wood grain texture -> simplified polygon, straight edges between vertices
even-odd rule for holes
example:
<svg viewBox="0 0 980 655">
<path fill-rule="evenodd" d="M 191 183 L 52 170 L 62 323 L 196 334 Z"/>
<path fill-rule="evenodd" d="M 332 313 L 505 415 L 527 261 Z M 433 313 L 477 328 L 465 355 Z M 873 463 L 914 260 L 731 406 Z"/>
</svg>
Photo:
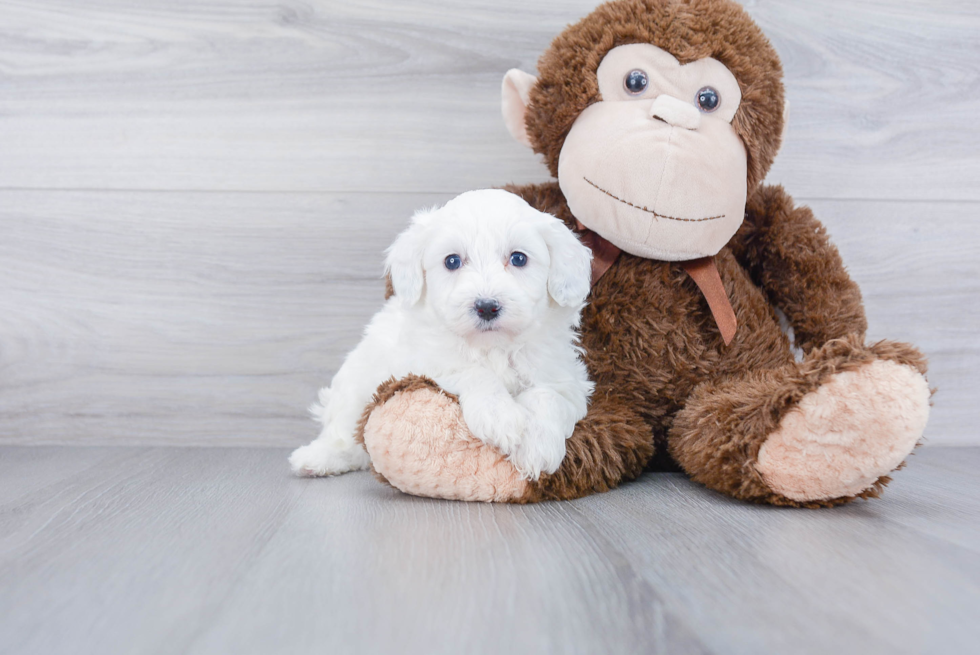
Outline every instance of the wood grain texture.
<svg viewBox="0 0 980 655">
<path fill-rule="evenodd" d="M 0 368 L 0 443 L 296 445 L 310 439 L 315 429 L 304 411 L 358 340 L 364 324 L 382 303 L 382 253 L 416 208 L 447 200 L 447 194 L 289 194 L 0 191 Z M 926 438 L 937 445 L 977 443 L 974 391 L 980 384 L 980 349 L 975 340 L 980 308 L 966 299 L 980 297 L 980 233 L 973 203 L 889 203 L 858 201 L 818 201 L 810 204 L 826 223 L 863 290 L 871 324 L 870 339 L 891 338 L 916 342 L 931 358 L 930 383 L 939 388 Z"/>
<path fill-rule="evenodd" d="M 435 197 L 417 194 L 341 196 L 324 195 L 6 192 L 0 202 L 0 269 L 5 282 L 0 287 L 0 442 L 41 443 L 49 441 L 262 444 L 300 443 L 316 432 L 305 411 L 357 340 L 368 319 L 383 304 L 382 252 L 418 206 L 435 202 Z"/>
<path fill-rule="evenodd" d="M 0 5 L 0 188 L 49 188 L 315 191 L 459 191 L 510 182 L 543 180 L 546 173 L 535 157 L 508 138 L 500 114 L 499 87 L 503 72 L 516 65 L 532 72 L 539 55 L 564 25 L 589 13 L 597 0 L 531 2 L 472 0 L 254 2 L 243 0 L 126 2 L 122 0 L 8 0 Z M 792 112 L 788 141 L 771 176 L 805 198 L 842 198 L 980 200 L 980 131 L 977 127 L 980 6 L 970 0 L 864 0 L 844 6 L 834 1 L 759 0 L 745 3 L 783 57 Z"/>
<path fill-rule="evenodd" d="M 675 474 L 649 474 L 615 492 L 570 502 L 523 507 L 448 502 L 404 496 L 363 473 L 313 481 L 290 478 L 280 449 L 1 447 L 0 452 L 0 653 L 284 653 L 323 651 L 334 653 L 830 653 L 967 653 L 980 637 L 980 490 L 974 473 L 980 464 L 980 448 L 920 450 L 880 500 L 815 511 L 750 506 L 719 496 Z"/>
<path fill-rule="evenodd" d="M 7 0 L 0 10 L 0 443 L 296 445 L 314 432 L 304 412 L 316 388 L 328 381 L 380 302 L 380 254 L 413 211 L 470 188 L 546 179 L 543 165 L 508 137 L 499 114 L 499 77 L 513 65 L 532 71 L 537 57 L 566 23 L 589 13 L 596 0 L 518 3 L 511 0 L 314 2 L 55 0 Z M 980 385 L 978 251 L 980 237 L 980 132 L 976 125 L 980 6 L 964 1 L 863 0 L 844 9 L 829 0 L 801 3 L 786 0 L 746 2 L 783 57 L 792 109 L 788 140 L 769 181 L 781 182 L 827 224 L 866 296 L 873 338 L 902 338 L 920 345 L 932 359 L 930 382 L 939 388 L 927 437 L 934 444 L 979 444 L 974 392 Z"/>
</svg>

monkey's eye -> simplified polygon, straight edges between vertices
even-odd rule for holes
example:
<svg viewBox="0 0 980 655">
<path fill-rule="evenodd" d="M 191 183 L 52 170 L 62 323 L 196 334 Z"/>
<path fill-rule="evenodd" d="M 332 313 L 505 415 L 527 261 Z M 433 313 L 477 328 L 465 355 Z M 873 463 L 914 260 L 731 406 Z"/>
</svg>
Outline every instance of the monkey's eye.
<svg viewBox="0 0 980 655">
<path fill-rule="evenodd" d="M 705 113 L 711 113 L 718 109 L 721 99 L 719 94 L 713 87 L 704 87 L 698 91 L 696 103 L 700 110 Z"/>
<path fill-rule="evenodd" d="M 513 252 L 510 257 L 510 262 L 513 266 L 518 267 L 522 267 L 526 265 L 528 261 L 527 257 L 524 253 L 518 252 Z"/>
<path fill-rule="evenodd" d="M 624 85 L 628 93 L 632 95 L 639 95 L 644 92 L 648 85 L 648 76 L 644 71 L 636 69 L 629 72 L 624 79 Z"/>
<path fill-rule="evenodd" d="M 447 256 L 444 263 L 446 268 L 449 270 L 455 270 L 461 267 L 462 264 L 462 260 L 460 256 L 456 254 L 452 254 Z"/>
</svg>

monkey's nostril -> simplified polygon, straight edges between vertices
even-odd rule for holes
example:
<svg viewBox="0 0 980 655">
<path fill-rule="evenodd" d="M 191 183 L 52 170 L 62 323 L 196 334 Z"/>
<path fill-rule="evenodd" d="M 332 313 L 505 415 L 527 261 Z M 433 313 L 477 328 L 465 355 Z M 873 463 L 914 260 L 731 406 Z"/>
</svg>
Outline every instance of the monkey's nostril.
<svg viewBox="0 0 980 655">
<path fill-rule="evenodd" d="M 480 319 L 487 321 L 491 321 L 497 318 L 501 309 L 501 305 L 496 300 L 488 299 L 477 299 L 473 306 Z"/>
<path fill-rule="evenodd" d="M 650 118 L 661 120 L 671 126 L 691 130 L 698 130 L 701 120 L 701 112 L 692 104 L 686 103 L 666 94 L 660 94 L 649 109 Z"/>
</svg>

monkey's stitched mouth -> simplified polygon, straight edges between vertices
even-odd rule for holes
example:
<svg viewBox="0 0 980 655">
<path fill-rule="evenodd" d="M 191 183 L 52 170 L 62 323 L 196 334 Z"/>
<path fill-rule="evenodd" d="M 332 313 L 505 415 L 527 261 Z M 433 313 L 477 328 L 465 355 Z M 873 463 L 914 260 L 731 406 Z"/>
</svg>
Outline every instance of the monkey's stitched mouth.
<svg viewBox="0 0 980 655">
<path fill-rule="evenodd" d="M 725 215 L 693 219 L 691 218 L 681 218 L 664 215 L 659 213 L 644 206 L 636 205 L 615 195 L 600 187 L 590 180 L 583 176 L 583 180 L 601 192 L 614 199 L 628 206 L 651 214 L 658 218 L 662 218 L 682 222 L 701 222 L 722 219 Z"/>
</svg>

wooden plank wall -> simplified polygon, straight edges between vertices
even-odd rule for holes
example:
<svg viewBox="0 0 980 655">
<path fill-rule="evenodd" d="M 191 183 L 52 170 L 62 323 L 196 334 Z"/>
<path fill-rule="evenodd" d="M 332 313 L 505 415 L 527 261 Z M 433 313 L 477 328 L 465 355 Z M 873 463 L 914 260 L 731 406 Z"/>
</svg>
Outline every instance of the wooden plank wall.
<svg viewBox="0 0 980 655">
<path fill-rule="evenodd" d="M 380 253 L 414 210 L 468 189 L 548 178 L 538 159 L 509 138 L 499 114 L 499 79 L 511 66 L 533 71 L 537 57 L 564 25 L 588 13 L 596 0 L 367 0 L 358 2 L 270 0 L 3 0 L 0 4 L 0 443 L 294 445 L 314 436 L 303 410 L 330 377 L 381 300 Z M 782 55 L 792 107 L 788 140 L 768 181 L 782 183 L 826 223 L 865 294 L 873 336 L 917 342 L 932 358 L 931 382 L 939 388 L 927 437 L 930 444 L 978 444 L 976 391 L 980 386 L 980 264 L 980 129 L 980 6 L 973 0 L 754 1 L 745 3 Z"/>
</svg>

